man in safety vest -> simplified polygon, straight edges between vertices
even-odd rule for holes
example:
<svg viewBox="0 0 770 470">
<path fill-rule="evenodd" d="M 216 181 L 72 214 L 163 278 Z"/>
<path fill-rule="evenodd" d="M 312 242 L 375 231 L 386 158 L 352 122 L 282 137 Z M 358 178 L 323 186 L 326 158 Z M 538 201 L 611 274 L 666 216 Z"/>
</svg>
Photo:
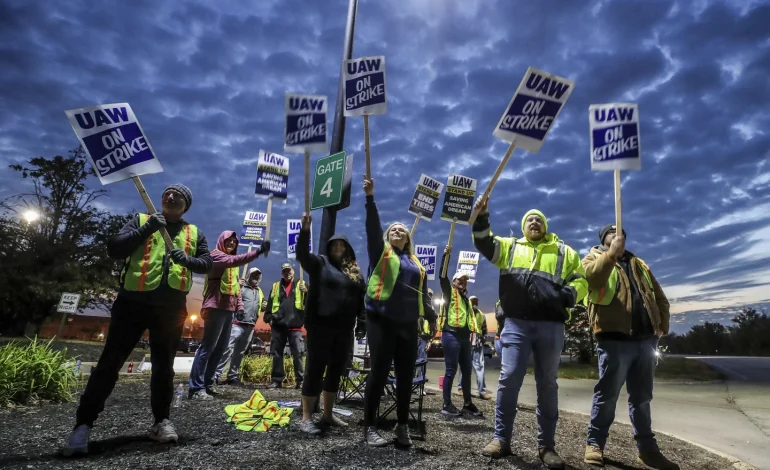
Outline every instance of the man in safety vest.
<svg viewBox="0 0 770 470">
<path fill-rule="evenodd" d="M 441 338 L 445 361 L 445 373 L 442 386 L 444 403 L 441 413 L 446 416 L 458 416 L 465 413 L 475 416 L 482 416 L 472 401 L 470 381 L 472 364 L 472 353 L 471 336 L 478 333 L 476 322 L 476 316 L 467 295 L 468 274 L 458 270 L 454 275 L 451 282 L 443 273 L 439 278 L 442 294 L 443 302 L 439 319 L 439 327 L 442 332 Z M 463 398 L 464 404 L 461 411 L 454 406 L 451 400 L 452 385 L 458 370 L 458 365 L 463 375 Z M 446 245 L 440 266 L 448 264 L 451 257 L 451 246 Z"/>
<path fill-rule="evenodd" d="M 124 226 L 108 243 L 107 249 L 109 257 L 125 260 L 120 276 L 121 288 L 112 306 L 109 332 L 100 358 L 90 377 L 77 411 L 76 425 L 62 452 L 64 456 L 88 453 L 89 431 L 114 387 L 121 367 L 146 330 L 150 331 L 152 374 L 150 385 L 152 410 L 155 420 L 149 437 L 160 442 L 177 442 L 178 436 L 169 419 L 173 392 L 173 364 L 187 314 L 186 297 L 193 283 L 193 273 L 204 274 L 208 272 L 212 263 L 205 237 L 198 228 L 182 219 L 192 202 L 192 193 L 185 185 L 173 184 L 164 191 L 162 197 L 162 212 L 149 215 L 139 214 Z M 174 243 L 174 248 L 168 252 L 160 232 L 165 227 Z"/>
<path fill-rule="evenodd" d="M 543 213 L 534 209 L 525 213 L 521 221 L 522 238 L 494 236 L 490 229 L 488 199 L 480 198 L 475 205 L 479 213 L 473 227 L 473 238 L 476 248 L 500 270 L 499 288 L 500 300 L 505 317 L 505 323 L 501 338 L 503 348 L 502 367 L 498 388 L 494 439 L 483 449 L 483 454 L 495 458 L 511 454 L 510 446 L 518 396 L 526 371 L 530 354 L 534 353 L 535 376 L 537 386 L 538 454 L 548 469 L 564 469 L 564 462 L 555 450 L 555 434 L 558 417 L 558 401 L 557 372 L 564 343 L 565 322 L 569 319 L 569 309 L 584 298 L 587 292 L 587 283 L 579 255 L 548 230 L 547 220 Z"/>
<path fill-rule="evenodd" d="M 595 388 L 584 462 L 603 466 L 603 452 L 610 428 L 614 420 L 616 401 L 625 381 L 628 394 L 629 413 L 638 450 L 639 461 L 655 469 L 679 469 L 678 465 L 670 461 L 660 452 L 651 425 L 651 408 L 654 370 L 657 362 L 656 353 L 659 337 L 668 332 L 670 315 L 668 300 L 646 263 L 625 249 L 625 231 L 618 237 L 615 225 L 606 225 L 599 232 L 600 245 L 592 248 L 582 261 L 589 286 L 588 307 L 596 339 L 599 365 L 599 381 Z"/>
<path fill-rule="evenodd" d="M 303 342 L 301 330 L 304 324 L 305 312 L 305 296 L 307 289 L 304 281 L 294 281 L 294 269 L 290 263 L 283 263 L 281 270 L 281 280 L 273 284 L 267 302 L 267 307 L 264 317 L 264 321 L 271 326 L 271 354 L 273 358 L 270 388 L 281 388 L 285 378 L 284 361 L 283 357 L 285 347 L 288 341 L 293 359 L 296 382 L 295 388 L 300 389 L 304 375 L 303 355 L 304 357 Z"/>
<path fill-rule="evenodd" d="M 472 351 L 472 366 L 476 374 L 478 393 L 479 398 L 483 400 L 487 400 L 491 399 L 491 395 L 486 388 L 484 372 L 485 368 L 484 346 L 486 343 L 486 338 L 488 331 L 485 316 L 478 307 L 479 300 L 477 296 L 470 296 L 469 300 L 472 306 L 476 320 L 476 326 L 478 333 L 472 335 L 471 349 Z M 462 374 L 461 372 L 458 385 L 458 394 L 462 396 Z"/>
</svg>

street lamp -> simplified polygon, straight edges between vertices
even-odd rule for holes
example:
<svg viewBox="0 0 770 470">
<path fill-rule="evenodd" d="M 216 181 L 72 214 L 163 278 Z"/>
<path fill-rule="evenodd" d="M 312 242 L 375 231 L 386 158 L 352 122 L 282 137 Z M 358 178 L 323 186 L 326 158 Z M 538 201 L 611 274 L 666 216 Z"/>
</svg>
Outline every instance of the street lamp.
<svg viewBox="0 0 770 470">
<path fill-rule="evenodd" d="M 27 209 L 22 215 L 22 216 L 27 223 L 32 223 L 39 219 L 40 215 L 36 210 L 32 209 Z"/>
</svg>

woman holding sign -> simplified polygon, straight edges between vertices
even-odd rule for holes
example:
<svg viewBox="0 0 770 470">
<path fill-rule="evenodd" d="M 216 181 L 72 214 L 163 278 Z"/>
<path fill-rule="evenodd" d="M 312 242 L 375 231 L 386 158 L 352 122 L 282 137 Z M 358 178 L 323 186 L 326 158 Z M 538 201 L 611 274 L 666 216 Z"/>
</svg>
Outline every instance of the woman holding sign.
<svg viewBox="0 0 770 470">
<path fill-rule="evenodd" d="M 411 446 L 408 428 L 409 409 L 412 384 L 417 353 L 415 346 L 417 339 L 416 322 L 421 315 L 434 327 L 436 316 L 427 293 L 426 274 L 419 259 L 412 253 L 413 248 L 409 231 L 403 223 L 393 223 L 383 232 L 377 208 L 374 201 L 374 180 L 365 176 L 363 186 L 366 197 L 366 227 L 370 274 L 366 296 L 367 329 L 371 358 L 371 371 L 367 379 L 364 409 L 364 435 L 367 445 L 378 447 L 386 446 L 388 442 L 382 437 L 374 426 L 381 398 L 392 362 L 395 368 L 397 408 L 396 443 L 400 446 Z"/>
<path fill-rule="evenodd" d="M 305 324 L 307 331 L 307 367 L 302 388 L 302 404 L 303 416 L 299 430 L 312 435 L 322 432 L 311 419 L 316 400 L 323 388 L 323 426 L 346 427 L 346 423 L 332 413 L 335 400 L 351 347 L 352 333 L 358 319 L 356 335 L 362 338 L 365 334 L 364 311 L 365 281 L 352 247 L 344 235 L 336 234 L 328 240 L 327 255 L 315 255 L 309 251 L 311 216 L 304 214 L 296 251 L 298 261 L 309 276 L 309 290 L 306 306 Z"/>
</svg>

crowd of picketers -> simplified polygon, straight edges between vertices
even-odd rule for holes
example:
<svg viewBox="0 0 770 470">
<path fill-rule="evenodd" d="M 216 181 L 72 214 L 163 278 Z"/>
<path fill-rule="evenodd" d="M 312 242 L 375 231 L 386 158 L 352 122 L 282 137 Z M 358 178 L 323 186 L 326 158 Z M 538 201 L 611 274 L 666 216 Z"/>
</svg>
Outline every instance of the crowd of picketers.
<svg viewBox="0 0 770 470">
<path fill-rule="evenodd" d="M 298 262 L 308 274 L 308 284 L 295 279 L 292 264 L 282 264 L 281 277 L 265 295 L 260 287 L 262 272 L 254 267 L 241 279 L 238 269 L 270 251 L 269 240 L 255 251 L 237 255 L 238 239 L 234 231 L 224 231 L 211 251 L 201 230 L 182 218 L 192 204 L 192 192 L 183 184 L 172 184 L 162 193 L 162 213 L 137 215 L 108 243 L 109 256 L 126 261 L 121 272 L 121 288 L 112 307 L 110 328 L 103 352 L 80 399 L 75 425 L 62 452 L 66 456 L 88 453 L 89 433 L 117 381 L 119 370 L 146 329 L 150 331 L 151 364 L 151 406 L 155 421 L 148 436 L 158 442 L 177 442 L 178 434 L 170 419 L 173 392 L 173 361 L 187 315 L 186 300 L 195 273 L 206 276 L 201 314 L 205 321 L 203 341 L 195 356 L 189 381 L 190 400 L 210 400 L 217 394 L 216 383 L 240 384 L 238 371 L 259 314 L 271 327 L 271 388 L 281 387 L 285 377 L 282 354 L 288 341 L 294 360 L 296 383 L 302 397 L 301 431 L 317 436 L 325 426 L 344 427 L 349 425 L 331 412 L 355 337 L 367 339 L 371 367 L 365 387 L 363 441 L 372 448 L 391 445 L 376 428 L 377 411 L 391 369 L 396 377 L 397 423 L 395 427 L 395 446 L 412 447 L 407 423 L 416 361 L 426 359 L 427 348 L 440 330 L 445 359 L 442 415 L 483 417 L 473 402 L 471 375 L 476 368 L 478 397 L 489 400 L 483 379 L 483 338 L 487 335 L 485 318 L 478 309 L 478 299 L 467 294 L 467 275 L 440 276 L 442 303 L 436 314 L 422 264 L 414 254 L 410 231 L 404 223 L 393 223 L 383 230 L 375 201 L 373 178 L 364 177 L 368 271 L 366 278 L 348 238 L 339 233 L 327 241 L 326 256 L 309 252 L 311 215 L 304 214 L 296 252 Z M 650 405 L 658 339 L 669 330 L 669 303 L 646 263 L 625 249 L 626 232 L 616 233 L 615 225 L 605 225 L 599 233 L 599 242 L 583 259 L 549 230 L 546 216 L 538 210 L 528 210 L 521 220 L 522 238 L 494 236 L 490 227 L 488 199 L 480 198 L 474 207 L 480 212 L 471 229 L 476 250 L 499 270 L 498 329 L 495 344 L 502 361 L 496 400 L 493 438 L 480 452 L 495 459 L 510 455 L 518 395 L 532 354 L 537 392 L 538 453 L 546 468 L 561 469 L 566 464 L 556 451 L 555 435 L 558 417 L 557 374 L 569 312 L 578 302 L 586 302 L 597 343 L 599 378 L 595 390 L 583 461 L 603 466 L 604 450 L 622 384 L 627 385 L 629 410 L 640 462 L 657 469 L 679 469 L 660 452 L 651 425 Z M 459 410 L 452 402 L 453 382 L 458 372 L 463 403 Z M 167 250 L 159 229 L 167 229 L 175 248 Z M 302 327 L 306 328 L 306 369 L 303 365 Z M 313 421 L 318 398 L 323 403 L 320 421 Z M 442 263 L 452 256 L 448 245 Z"/>
</svg>

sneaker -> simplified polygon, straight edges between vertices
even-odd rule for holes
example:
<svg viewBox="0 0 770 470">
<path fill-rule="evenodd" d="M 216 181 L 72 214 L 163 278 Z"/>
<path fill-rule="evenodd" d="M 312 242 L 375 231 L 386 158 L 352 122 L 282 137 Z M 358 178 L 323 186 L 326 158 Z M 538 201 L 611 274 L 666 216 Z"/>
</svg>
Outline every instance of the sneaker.
<svg viewBox="0 0 770 470">
<path fill-rule="evenodd" d="M 659 451 L 655 451 L 653 452 L 639 452 L 638 458 L 638 462 L 657 470 L 680 470 L 679 465 L 669 460 Z"/>
<path fill-rule="evenodd" d="M 213 385 L 207 388 L 206 389 L 206 393 L 213 396 L 217 396 L 222 394 L 222 392 L 214 386 Z"/>
<path fill-rule="evenodd" d="M 482 451 L 482 455 L 495 459 L 498 459 L 512 454 L 510 444 L 504 443 L 497 439 L 493 439 L 486 445 Z"/>
<path fill-rule="evenodd" d="M 282 384 L 279 382 L 272 382 L 266 387 L 269 389 L 278 389 L 282 388 Z"/>
<path fill-rule="evenodd" d="M 551 470 L 562 470 L 565 468 L 563 459 L 558 455 L 554 449 L 550 448 L 540 448 L 538 451 L 539 456 L 545 467 Z"/>
<path fill-rule="evenodd" d="M 348 427 L 348 423 L 347 423 L 333 413 L 328 417 L 322 417 L 321 423 L 327 425 L 331 427 Z"/>
<path fill-rule="evenodd" d="M 409 432 L 408 424 L 397 424 L 394 430 L 396 437 L 396 445 L 400 447 L 406 447 L 404 448 L 412 447 L 412 441 L 410 437 Z"/>
<path fill-rule="evenodd" d="M 299 426 L 301 432 L 311 435 L 317 435 L 321 433 L 321 429 L 319 429 L 312 419 L 307 421 L 301 420 Z"/>
<path fill-rule="evenodd" d="M 463 392 L 461 388 L 459 388 L 455 391 L 455 395 L 459 396 L 463 396 Z"/>
<path fill-rule="evenodd" d="M 584 459 L 584 463 L 604 467 L 603 451 L 600 447 L 596 446 L 587 445 L 585 451 Z"/>
<path fill-rule="evenodd" d="M 178 435 L 173 424 L 171 423 L 169 419 L 164 419 L 159 423 L 157 423 L 152 426 L 149 434 L 150 439 L 162 443 L 168 443 L 172 442 L 176 443 L 178 440 Z"/>
<path fill-rule="evenodd" d="M 449 404 L 445 404 L 441 412 L 442 415 L 447 416 L 453 417 L 460 416 L 460 411 L 451 403 L 447 403 Z"/>
<path fill-rule="evenodd" d="M 244 385 L 243 384 L 238 378 L 233 378 L 235 379 L 231 379 L 226 382 L 227 385 L 240 387 Z"/>
<path fill-rule="evenodd" d="M 461 411 L 462 414 L 471 415 L 469 416 L 477 418 L 479 417 L 483 417 L 483 413 L 480 411 L 478 409 L 473 403 L 469 403 L 464 405 Z"/>
<path fill-rule="evenodd" d="M 214 397 L 206 392 L 206 390 L 200 389 L 193 391 L 192 389 L 189 393 L 189 399 L 194 400 L 212 400 Z"/>
<path fill-rule="evenodd" d="M 379 433 L 375 427 L 370 426 L 364 428 L 364 433 L 365 441 L 369 446 L 376 447 L 382 447 L 386 446 L 390 443 L 382 437 Z"/>
<path fill-rule="evenodd" d="M 483 400 L 489 400 L 493 397 L 492 396 L 489 392 L 485 391 L 480 393 L 479 394 L 479 398 Z"/>
<path fill-rule="evenodd" d="M 90 429 L 85 423 L 80 425 L 76 426 L 69 436 L 67 442 L 66 446 L 62 451 L 62 455 L 65 457 L 71 457 L 77 455 L 88 455 L 88 446 L 90 433 Z"/>
</svg>

